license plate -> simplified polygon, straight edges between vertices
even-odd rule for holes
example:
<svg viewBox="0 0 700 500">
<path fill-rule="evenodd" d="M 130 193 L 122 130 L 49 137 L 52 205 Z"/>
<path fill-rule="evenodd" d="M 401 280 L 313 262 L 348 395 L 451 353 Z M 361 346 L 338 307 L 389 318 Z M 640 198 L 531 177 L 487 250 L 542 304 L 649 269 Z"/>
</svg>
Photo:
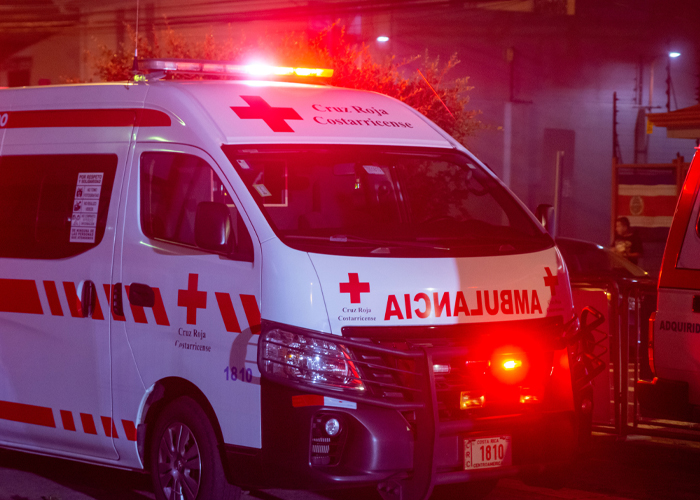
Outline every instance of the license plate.
<svg viewBox="0 0 700 500">
<path fill-rule="evenodd" d="M 512 465 L 512 457 L 511 436 L 507 436 L 482 437 L 465 439 L 464 444 L 464 469 L 469 470 L 501 467 Z"/>
</svg>

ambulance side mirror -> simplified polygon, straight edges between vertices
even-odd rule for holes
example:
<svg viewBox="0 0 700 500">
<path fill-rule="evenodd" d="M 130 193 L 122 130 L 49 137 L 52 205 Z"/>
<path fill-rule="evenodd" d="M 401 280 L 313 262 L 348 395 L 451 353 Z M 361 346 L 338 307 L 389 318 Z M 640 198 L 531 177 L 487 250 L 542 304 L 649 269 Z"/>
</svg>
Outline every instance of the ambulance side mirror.
<svg viewBox="0 0 700 500">
<path fill-rule="evenodd" d="M 537 218 L 550 235 L 554 238 L 556 237 L 556 224 L 554 206 L 547 204 L 540 204 L 537 208 L 535 214 Z"/>
<path fill-rule="evenodd" d="M 233 229 L 230 212 L 227 206 L 223 203 L 211 202 L 200 202 L 197 207 L 195 219 L 195 241 L 198 247 L 208 251 L 228 255 L 233 251 L 234 243 L 234 238 Z"/>
</svg>

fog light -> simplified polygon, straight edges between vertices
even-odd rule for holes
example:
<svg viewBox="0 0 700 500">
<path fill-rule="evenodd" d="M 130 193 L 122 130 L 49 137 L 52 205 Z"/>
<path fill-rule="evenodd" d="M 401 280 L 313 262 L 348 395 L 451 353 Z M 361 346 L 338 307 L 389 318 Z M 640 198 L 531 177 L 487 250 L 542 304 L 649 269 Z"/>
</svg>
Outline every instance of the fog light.
<svg viewBox="0 0 700 500">
<path fill-rule="evenodd" d="M 325 423 L 325 431 L 328 436 L 332 437 L 336 435 L 340 432 L 340 422 L 335 418 L 329 418 Z"/>
<path fill-rule="evenodd" d="M 520 395 L 519 399 L 520 403 L 525 404 L 539 403 L 543 398 L 543 391 L 535 389 L 528 387 L 521 387 L 520 391 Z"/>
<path fill-rule="evenodd" d="M 484 405 L 485 398 L 483 394 L 479 394 L 472 391 L 463 391 L 460 395 L 460 409 L 469 409 L 481 407 Z"/>
<path fill-rule="evenodd" d="M 538 397 L 534 395 L 530 394 L 521 394 L 520 397 L 520 403 L 533 403 L 538 402 Z"/>
<path fill-rule="evenodd" d="M 435 374 L 449 374 L 450 372 L 450 365 L 448 364 L 435 364 L 434 363 L 433 368 Z"/>
</svg>

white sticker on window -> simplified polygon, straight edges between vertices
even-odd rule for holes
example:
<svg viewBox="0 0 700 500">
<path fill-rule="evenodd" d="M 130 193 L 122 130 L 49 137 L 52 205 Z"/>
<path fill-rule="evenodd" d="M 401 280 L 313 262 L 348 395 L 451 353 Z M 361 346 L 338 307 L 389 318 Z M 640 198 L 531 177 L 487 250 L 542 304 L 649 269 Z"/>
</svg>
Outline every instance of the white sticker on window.
<svg viewBox="0 0 700 500">
<path fill-rule="evenodd" d="M 94 243 L 96 232 L 97 214 L 99 206 L 99 202 L 104 173 L 79 173 L 76 185 L 71 222 L 71 229 L 70 242 L 85 243 Z"/>
<path fill-rule="evenodd" d="M 71 227 L 71 233 L 70 242 L 87 243 L 94 243 L 96 230 L 95 228 Z"/>
<path fill-rule="evenodd" d="M 96 173 L 78 173 L 78 180 L 77 185 L 90 185 L 101 186 L 102 184 L 104 173 L 100 172 Z"/>
<path fill-rule="evenodd" d="M 76 188 L 75 199 L 99 199 L 100 196 L 101 186 L 92 186 L 78 185 Z"/>
<path fill-rule="evenodd" d="M 380 167 L 372 165 L 364 165 L 363 167 L 366 171 L 367 173 L 377 175 L 384 175 L 384 171 Z"/>
<path fill-rule="evenodd" d="M 71 227 L 95 227 L 97 219 L 97 214 L 85 214 L 75 212 L 77 213 L 73 213 L 71 220 Z"/>
<path fill-rule="evenodd" d="M 266 186 L 262 184 L 253 184 L 253 186 L 262 198 L 263 197 L 268 197 L 272 196 L 272 193 L 268 190 Z"/>
<path fill-rule="evenodd" d="M 244 169 L 248 170 L 251 168 L 245 160 L 238 159 L 240 160 L 236 160 L 239 166 Z"/>
</svg>

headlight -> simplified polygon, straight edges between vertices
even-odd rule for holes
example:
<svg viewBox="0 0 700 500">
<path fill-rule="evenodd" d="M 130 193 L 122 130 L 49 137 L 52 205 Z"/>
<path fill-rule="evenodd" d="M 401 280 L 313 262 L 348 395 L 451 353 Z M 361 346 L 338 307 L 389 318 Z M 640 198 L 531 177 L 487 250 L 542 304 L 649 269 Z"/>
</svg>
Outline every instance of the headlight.
<svg viewBox="0 0 700 500">
<path fill-rule="evenodd" d="M 352 389 L 362 392 L 365 388 L 346 348 L 338 343 L 277 328 L 273 328 L 261 335 L 262 362 L 261 371 L 268 375 L 335 389 Z"/>
</svg>

